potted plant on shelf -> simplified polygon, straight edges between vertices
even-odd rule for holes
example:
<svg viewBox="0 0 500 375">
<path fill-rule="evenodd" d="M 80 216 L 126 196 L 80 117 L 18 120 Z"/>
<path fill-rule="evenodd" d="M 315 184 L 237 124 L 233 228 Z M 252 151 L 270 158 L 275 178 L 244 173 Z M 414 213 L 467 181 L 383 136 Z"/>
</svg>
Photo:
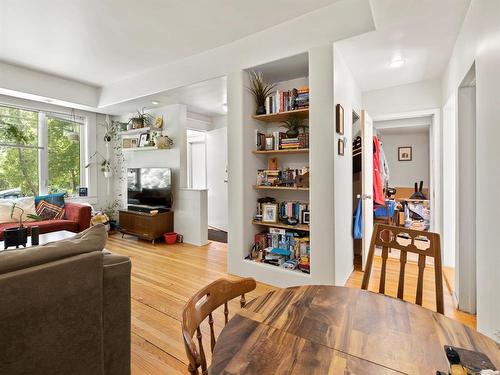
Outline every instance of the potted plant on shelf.
<svg viewBox="0 0 500 375">
<path fill-rule="evenodd" d="M 137 111 L 137 114 L 130 118 L 128 123 L 132 125 L 132 129 L 139 129 L 145 127 L 149 127 L 153 124 L 154 118 L 151 114 L 145 113 L 143 109 L 142 113 L 141 111 Z"/>
<path fill-rule="evenodd" d="M 264 82 L 263 72 L 249 71 L 250 85 L 247 89 L 254 97 L 256 104 L 256 115 L 266 114 L 265 102 L 267 97 L 269 96 L 271 92 L 276 86 L 276 84 L 271 84 Z"/>
<path fill-rule="evenodd" d="M 303 120 L 296 116 L 292 116 L 286 121 L 284 121 L 282 126 L 288 129 L 286 132 L 287 138 L 294 138 L 298 137 L 299 133 L 299 129 L 303 129 L 307 128 L 307 125 L 304 125 Z"/>
<path fill-rule="evenodd" d="M 40 216 L 33 214 L 27 214 L 25 220 L 22 219 L 25 213 L 25 210 L 13 203 L 10 215 L 12 219 L 16 210 L 20 210 L 21 212 L 19 216 L 19 227 L 10 228 L 6 229 L 4 233 L 4 240 L 5 242 L 4 247 L 7 248 L 11 246 L 15 246 L 16 248 L 21 245 L 25 247 L 27 242 L 28 232 L 28 228 L 24 226 L 24 222 L 28 219 L 36 220 L 37 221 L 41 220 Z"/>
</svg>

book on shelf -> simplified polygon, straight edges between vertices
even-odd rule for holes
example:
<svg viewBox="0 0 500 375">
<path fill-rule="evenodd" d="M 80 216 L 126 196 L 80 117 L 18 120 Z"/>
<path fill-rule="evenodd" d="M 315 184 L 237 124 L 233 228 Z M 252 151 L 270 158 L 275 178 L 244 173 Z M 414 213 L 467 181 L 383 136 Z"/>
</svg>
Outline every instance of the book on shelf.
<svg viewBox="0 0 500 375">
<path fill-rule="evenodd" d="M 287 90 L 289 91 L 276 90 L 274 93 L 267 97 L 265 102 L 266 114 L 270 114 L 291 111 L 299 109 L 308 108 L 309 104 L 309 87 L 302 87 L 304 88 L 297 89 Z"/>
<path fill-rule="evenodd" d="M 252 260 L 258 261 L 276 266 L 280 266 L 289 269 L 295 269 L 299 268 L 305 272 L 309 272 L 309 266 L 307 269 L 300 267 L 300 264 L 308 264 L 310 256 L 310 242 L 309 237 L 292 231 L 278 228 L 269 228 L 268 232 L 262 232 L 254 235 L 254 244 L 248 258 Z"/>
<path fill-rule="evenodd" d="M 296 177 L 301 176 L 309 172 L 309 168 L 306 166 L 300 169 L 294 169 L 288 168 L 281 170 L 258 170 L 257 173 L 256 186 L 266 186 L 270 187 L 274 186 L 287 187 L 296 187 Z"/>
<path fill-rule="evenodd" d="M 296 219 L 298 224 L 309 225 L 309 222 L 303 222 L 303 211 L 309 211 L 309 205 L 307 202 L 295 201 L 285 201 L 279 202 L 273 201 L 278 204 L 278 216 L 280 220 L 284 218 L 291 218 Z M 256 209 L 255 218 L 256 222 L 262 220 L 263 211 L 261 206 L 266 203 L 257 202 Z"/>
<path fill-rule="evenodd" d="M 307 148 L 308 144 L 307 133 L 299 135 L 299 137 L 287 138 L 286 134 L 285 132 L 275 131 L 270 134 L 266 134 L 256 129 L 255 142 L 255 149 L 258 151 L 263 151 L 265 150 L 270 151 L 289 150 L 294 149 Z M 272 145 L 266 142 L 266 139 L 272 137 Z"/>
</svg>

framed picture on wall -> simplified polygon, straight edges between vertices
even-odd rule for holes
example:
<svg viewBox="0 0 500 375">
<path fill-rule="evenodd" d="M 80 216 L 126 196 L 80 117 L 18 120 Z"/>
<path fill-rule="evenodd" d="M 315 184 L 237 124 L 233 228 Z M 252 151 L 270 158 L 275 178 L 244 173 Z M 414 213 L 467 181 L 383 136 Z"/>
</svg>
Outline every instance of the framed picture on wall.
<svg viewBox="0 0 500 375">
<path fill-rule="evenodd" d="M 139 143 L 139 147 L 143 147 L 147 146 L 148 141 L 149 137 L 149 134 L 147 133 L 142 133 L 141 135 L 140 133 Z"/>
<path fill-rule="evenodd" d="M 412 147 L 410 146 L 405 146 L 403 147 L 398 147 L 398 161 L 411 161 L 412 159 Z"/>
<path fill-rule="evenodd" d="M 267 223 L 277 223 L 278 219 L 278 204 L 262 204 L 262 222 Z"/>
<path fill-rule="evenodd" d="M 341 135 L 345 134 L 344 133 L 344 111 L 343 107 L 339 104 L 337 104 L 336 107 L 336 132 Z"/>
</svg>

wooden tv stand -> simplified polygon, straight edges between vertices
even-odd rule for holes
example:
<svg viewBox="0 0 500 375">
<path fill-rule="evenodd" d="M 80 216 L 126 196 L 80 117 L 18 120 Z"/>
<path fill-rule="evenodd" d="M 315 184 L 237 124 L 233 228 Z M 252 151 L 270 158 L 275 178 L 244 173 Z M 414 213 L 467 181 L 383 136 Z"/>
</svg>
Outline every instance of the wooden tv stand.
<svg viewBox="0 0 500 375">
<path fill-rule="evenodd" d="M 122 233 L 122 237 L 127 234 L 133 235 L 141 239 L 149 240 L 154 244 L 156 239 L 161 238 L 164 233 L 173 232 L 174 226 L 174 219 L 172 211 L 159 213 L 154 215 L 149 213 L 136 211 L 120 210 L 119 213 L 119 220 L 120 232 Z"/>
</svg>

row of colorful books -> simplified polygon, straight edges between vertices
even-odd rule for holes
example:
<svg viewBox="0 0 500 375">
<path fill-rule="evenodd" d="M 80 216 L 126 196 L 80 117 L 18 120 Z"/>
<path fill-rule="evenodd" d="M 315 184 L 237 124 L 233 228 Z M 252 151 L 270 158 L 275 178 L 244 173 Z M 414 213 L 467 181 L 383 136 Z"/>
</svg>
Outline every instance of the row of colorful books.
<svg viewBox="0 0 500 375">
<path fill-rule="evenodd" d="M 296 187 L 296 177 L 302 175 L 308 171 L 308 167 L 304 167 L 301 169 L 294 169 L 288 168 L 281 170 L 258 170 L 257 175 L 256 186 L 273 186 L 292 187 Z"/>
<path fill-rule="evenodd" d="M 308 134 L 307 133 L 299 135 L 299 137 L 291 138 L 287 138 L 286 133 L 284 132 L 275 131 L 271 134 L 266 134 L 256 129 L 255 143 L 257 152 L 258 151 L 268 150 L 266 151 L 276 150 L 293 149 L 308 148 L 309 144 Z"/>
<path fill-rule="evenodd" d="M 273 94 L 267 97 L 265 102 L 266 112 L 268 114 L 290 111 L 298 109 L 307 108 L 309 105 L 309 87 L 303 87 L 305 88 L 295 89 L 287 91 L 276 90 Z"/>
</svg>

